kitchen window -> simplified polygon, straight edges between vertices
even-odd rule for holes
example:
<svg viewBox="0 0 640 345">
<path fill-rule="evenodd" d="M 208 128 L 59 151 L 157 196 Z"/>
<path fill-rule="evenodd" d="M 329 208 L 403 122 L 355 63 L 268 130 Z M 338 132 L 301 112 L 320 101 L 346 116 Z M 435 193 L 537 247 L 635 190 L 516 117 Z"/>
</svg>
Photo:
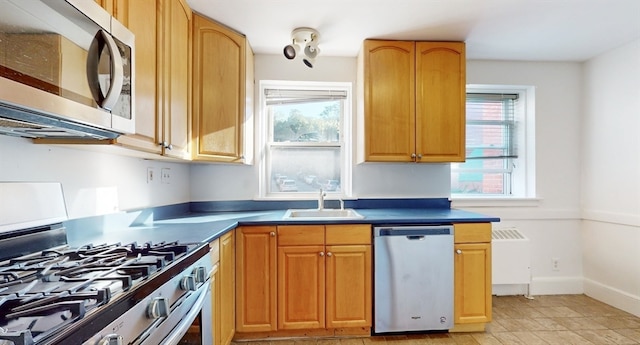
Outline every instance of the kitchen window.
<svg viewBox="0 0 640 345">
<path fill-rule="evenodd" d="M 471 86 L 467 88 L 466 103 L 466 161 L 462 163 L 451 163 L 451 189 L 452 197 L 519 197 L 524 198 L 533 196 L 533 136 L 533 87 L 509 87 Z"/>
<path fill-rule="evenodd" d="M 260 123 L 263 151 L 261 155 L 261 196 L 269 198 L 316 198 L 320 190 L 341 197 L 351 195 L 351 185 L 350 144 L 351 83 L 267 81 L 262 81 L 260 87 L 261 112 Z"/>
</svg>

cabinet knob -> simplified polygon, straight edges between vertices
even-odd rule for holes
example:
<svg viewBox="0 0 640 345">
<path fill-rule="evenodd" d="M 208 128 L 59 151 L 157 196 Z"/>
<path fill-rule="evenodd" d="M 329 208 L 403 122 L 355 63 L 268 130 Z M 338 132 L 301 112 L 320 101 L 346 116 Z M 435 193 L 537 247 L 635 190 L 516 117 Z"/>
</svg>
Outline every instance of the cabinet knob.
<svg viewBox="0 0 640 345">
<path fill-rule="evenodd" d="M 327 256 L 330 257 L 332 256 L 332 253 L 331 252 L 327 252 Z"/>
<path fill-rule="evenodd" d="M 273 237 L 277 236 L 276 235 L 276 233 L 274 232 L 270 232 L 270 236 Z"/>
<path fill-rule="evenodd" d="M 416 154 L 414 153 L 412 153 L 411 156 L 412 159 L 415 159 L 416 158 Z"/>
<path fill-rule="evenodd" d="M 319 252 L 319 256 L 322 257 L 324 256 L 324 252 Z"/>
<path fill-rule="evenodd" d="M 418 154 L 417 157 L 419 159 L 423 158 L 422 157 L 422 154 Z"/>
<path fill-rule="evenodd" d="M 456 254 L 460 255 L 461 253 L 462 255 L 462 251 L 459 249 L 457 249 L 456 252 Z"/>
</svg>

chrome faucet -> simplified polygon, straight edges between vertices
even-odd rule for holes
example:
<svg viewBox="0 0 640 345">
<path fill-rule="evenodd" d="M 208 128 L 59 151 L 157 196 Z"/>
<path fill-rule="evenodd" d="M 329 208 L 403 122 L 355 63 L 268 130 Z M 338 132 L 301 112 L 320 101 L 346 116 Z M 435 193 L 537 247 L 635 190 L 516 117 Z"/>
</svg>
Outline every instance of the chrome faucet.
<svg viewBox="0 0 640 345">
<path fill-rule="evenodd" d="M 322 188 L 320 188 L 318 202 L 318 210 L 323 210 L 324 208 L 324 197 L 326 196 L 326 192 L 323 191 Z"/>
</svg>

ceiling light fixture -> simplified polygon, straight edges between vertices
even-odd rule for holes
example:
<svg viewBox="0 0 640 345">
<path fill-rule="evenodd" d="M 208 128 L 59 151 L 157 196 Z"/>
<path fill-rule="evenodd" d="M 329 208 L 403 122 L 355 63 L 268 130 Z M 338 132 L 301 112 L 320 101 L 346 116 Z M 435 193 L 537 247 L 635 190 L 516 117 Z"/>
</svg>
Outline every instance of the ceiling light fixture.
<svg viewBox="0 0 640 345">
<path fill-rule="evenodd" d="M 292 31 L 291 37 L 292 43 L 284 47 L 283 52 L 284 55 L 287 59 L 292 60 L 296 58 L 302 50 L 303 54 L 303 62 L 308 68 L 313 68 L 316 58 L 320 51 L 318 47 L 319 33 L 314 29 L 303 27 L 301 28 L 297 28 Z"/>
</svg>

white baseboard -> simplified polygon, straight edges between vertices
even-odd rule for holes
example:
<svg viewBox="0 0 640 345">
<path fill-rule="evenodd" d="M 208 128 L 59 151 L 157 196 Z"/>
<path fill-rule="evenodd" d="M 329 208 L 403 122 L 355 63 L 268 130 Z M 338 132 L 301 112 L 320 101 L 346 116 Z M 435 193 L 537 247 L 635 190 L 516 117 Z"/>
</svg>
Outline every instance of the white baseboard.
<svg viewBox="0 0 640 345">
<path fill-rule="evenodd" d="M 492 294 L 498 296 L 507 296 L 526 295 L 530 292 L 527 284 L 494 284 L 492 287 Z"/>
<path fill-rule="evenodd" d="M 584 281 L 584 293 L 589 296 L 612 306 L 630 313 L 636 316 L 640 317 L 640 295 L 633 295 L 610 286 L 608 286 L 599 282 L 585 278 Z"/>
<path fill-rule="evenodd" d="M 562 277 L 558 278 L 552 277 L 533 277 L 531 285 L 531 295 L 546 295 L 569 294 L 580 294 L 584 293 L 584 279 L 581 277 Z"/>
</svg>

